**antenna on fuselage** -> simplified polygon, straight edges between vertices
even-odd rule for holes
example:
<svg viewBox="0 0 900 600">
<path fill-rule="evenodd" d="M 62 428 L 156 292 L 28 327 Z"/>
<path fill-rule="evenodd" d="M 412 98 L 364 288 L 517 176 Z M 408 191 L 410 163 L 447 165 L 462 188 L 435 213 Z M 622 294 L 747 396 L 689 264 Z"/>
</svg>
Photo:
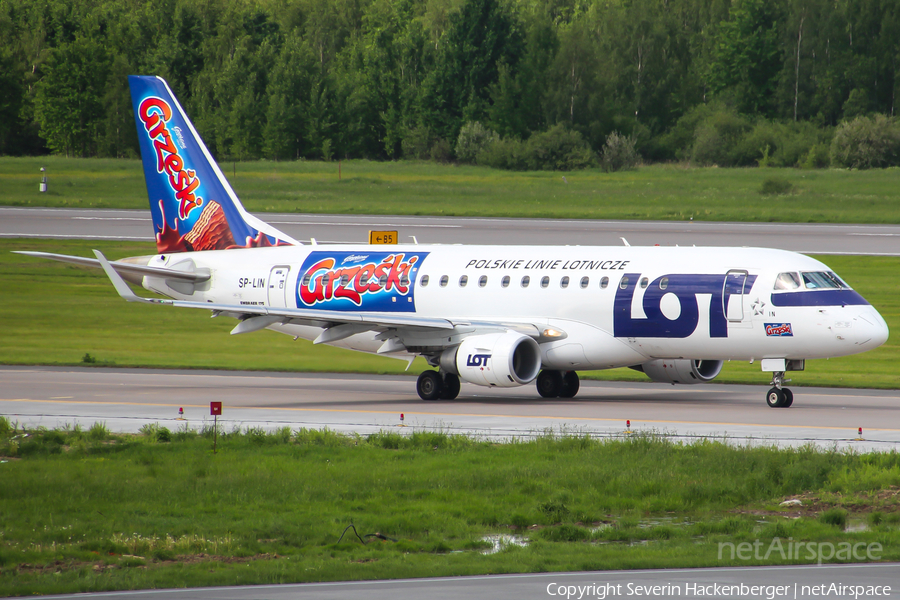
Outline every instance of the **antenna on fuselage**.
<svg viewBox="0 0 900 600">
<path fill-rule="evenodd" d="M 627 240 L 623 237 L 620 237 L 620 238 L 626 247 L 630 247 L 631 246 Z"/>
</svg>

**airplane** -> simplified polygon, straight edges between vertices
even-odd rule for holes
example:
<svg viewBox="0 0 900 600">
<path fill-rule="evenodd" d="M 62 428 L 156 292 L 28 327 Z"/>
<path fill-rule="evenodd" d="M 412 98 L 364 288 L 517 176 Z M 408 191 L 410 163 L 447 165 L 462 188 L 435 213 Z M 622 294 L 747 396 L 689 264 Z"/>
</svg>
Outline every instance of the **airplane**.
<svg viewBox="0 0 900 600">
<path fill-rule="evenodd" d="M 110 262 L 97 250 L 94 259 L 31 251 L 22 254 L 103 268 L 118 293 L 127 301 L 207 310 L 237 320 L 232 335 L 267 329 L 314 342 L 406 360 L 422 356 L 432 368 L 420 373 L 415 389 L 423 401 L 456 399 L 462 382 L 501 389 L 534 383 L 541 398 L 573 398 L 579 390 L 578 371 L 631 367 L 660 383 L 697 384 L 714 380 L 726 360 L 757 361 L 772 378 L 765 402 L 772 408 L 791 407 L 794 393 L 785 386 L 787 372 L 804 370 L 806 360 L 843 356 L 875 349 L 888 339 L 888 328 L 880 313 L 822 262 L 794 252 L 763 248 L 551 246 L 304 244 L 247 213 L 167 83 L 160 77 L 130 76 L 129 80 L 158 253 Z M 165 298 L 138 297 L 126 281 L 159 294 Z"/>
</svg>

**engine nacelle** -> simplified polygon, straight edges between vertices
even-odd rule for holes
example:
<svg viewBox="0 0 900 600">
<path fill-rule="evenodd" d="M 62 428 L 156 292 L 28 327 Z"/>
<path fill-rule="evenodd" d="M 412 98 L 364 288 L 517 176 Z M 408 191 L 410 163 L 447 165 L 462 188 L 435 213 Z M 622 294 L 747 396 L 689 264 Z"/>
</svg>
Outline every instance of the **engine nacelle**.
<svg viewBox="0 0 900 600">
<path fill-rule="evenodd" d="M 695 384 L 708 382 L 715 378 L 721 371 L 723 364 L 722 360 L 660 359 L 644 363 L 638 368 L 654 381 L 676 384 Z"/>
<path fill-rule="evenodd" d="M 484 386 L 511 387 L 527 384 L 537 378 L 541 365 L 541 352 L 538 344 L 532 337 L 509 331 L 511 332 L 478 335 L 465 338 L 457 348 L 446 350 L 441 356 L 440 363 L 443 370 L 458 374 L 463 381 Z"/>
</svg>

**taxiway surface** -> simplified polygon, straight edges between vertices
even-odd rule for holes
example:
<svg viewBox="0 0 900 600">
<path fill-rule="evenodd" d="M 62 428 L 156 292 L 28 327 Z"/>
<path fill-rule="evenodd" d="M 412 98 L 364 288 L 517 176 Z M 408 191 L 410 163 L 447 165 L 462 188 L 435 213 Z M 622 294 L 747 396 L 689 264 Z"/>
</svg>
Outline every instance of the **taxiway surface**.
<svg viewBox="0 0 900 600">
<path fill-rule="evenodd" d="M 767 385 L 751 386 L 711 384 L 677 387 L 665 384 L 584 381 L 576 399 L 542 399 L 531 386 L 512 389 L 487 389 L 466 384 L 455 401 L 422 402 L 416 395 L 414 377 L 360 375 L 35 367 L 0 367 L 0 413 L 28 427 L 104 423 L 113 431 L 135 432 L 148 423 L 198 429 L 211 424 L 209 402 L 222 400 L 225 409 L 218 423 L 227 430 L 239 427 L 332 429 L 339 432 L 367 434 L 383 430 L 411 431 L 425 429 L 500 439 L 532 437 L 551 432 L 568 432 L 601 437 L 621 437 L 631 432 L 653 432 L 679 439 L 723 439 L 736 443 L 852 448 L 859 451 L 900 449 L 900 400 L 896 391 L 808 388 L 794 387 L 795 401 L 790 409 L 770 409 L 763 400 Z"/>
</svg>

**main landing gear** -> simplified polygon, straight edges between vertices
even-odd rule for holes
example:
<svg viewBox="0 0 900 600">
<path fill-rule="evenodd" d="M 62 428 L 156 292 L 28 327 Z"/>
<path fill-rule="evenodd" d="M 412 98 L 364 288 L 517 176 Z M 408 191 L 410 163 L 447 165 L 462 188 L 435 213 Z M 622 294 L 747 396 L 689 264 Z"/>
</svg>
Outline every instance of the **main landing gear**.
<svg viewBox="0 0 900 600">
<path fill-rule="evenodd" d="M 580 385 L 577 373 L 573 371 L 543 370 L 538 376 L 536 382 L 537 391 L 543 398 L 553 398 L 557 397 L 568 398 L 574 397 L 578 392 Z"/>
<path fill-rule="evenodd" d="M 417 381 L 417 392 L 422 400 L 426 401 L 443 400 L 452 400 L 456 398 L 460 391 L 460 381 L 457 375 L 450 373 L 441 373 L 437 371 L 428 370 L 421 373 Z"/>
<path fill-rule="evenodd" d="M 785 381 L 783 371 L 776 371 L 773 375 L 772 383 L 773 387 L 767 392 L 766 399 L 768 406 L 774 408 L 787 408 L 791 406 L 793 401 L 793 394 L 790 389 L 782 387 Z"/>
</svg>

